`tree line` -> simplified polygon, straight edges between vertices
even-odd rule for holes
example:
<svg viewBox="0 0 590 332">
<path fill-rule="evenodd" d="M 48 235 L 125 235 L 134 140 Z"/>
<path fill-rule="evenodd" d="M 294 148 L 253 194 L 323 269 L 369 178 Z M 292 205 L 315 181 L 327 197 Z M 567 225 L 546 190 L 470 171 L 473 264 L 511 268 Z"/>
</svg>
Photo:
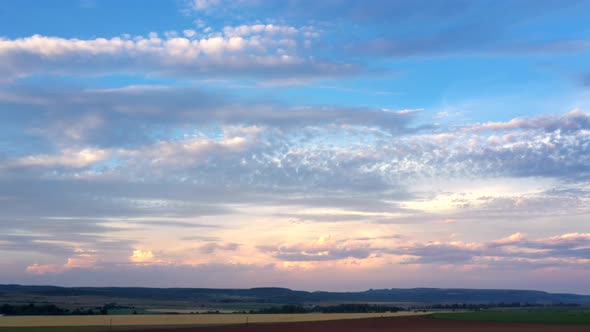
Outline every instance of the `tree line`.
<svg viewBox="0 0 590 332">
<path fill-rule="evenodd" d="M 343 304 L 328 306 L 306 306 L 294 304 L 288 304 L 290 305 L 276 306 L 262 309 L 255 311 L 249 311 L 253 314 L 259 313 L 264 314 L 276 313 L 279 314 L 302 313 L 381 313 L 401 311 L 405 309 L 396 306 L 371 304 Z"/>
<path fill-rule="evenodd" d="M 117 305 L 112 303 L 103 305 L 102 307 L 90 308 L 76 308 L 72 310 L 64 308 L 61 308 L 53 304 L 38 304 L 30 303 L 32 304 L 20 305 L 3 304 L 0 308 L 0 315 L 13 316 L 26 316 L 45 315 L 49 316 L 62 315 L 107 315 L 110 309 L 127 308 L 127 307 Z"/>
<path fill-rule="evenodd" d="M 414 310 L 425 310 L 429 309 L 444 310 L 467 310 L 476 311 L 483 310 L 491 308 L 530 308 L 537 307 L 535 308 L 544 307 L 580 307 L 580 304 L 570 303 L 554 303 L 550 304 L 528 303 L 512 302 L 510 303 L 501 302 L 497 303 L 490 303 L 482 304 L 464 303 L 442 304 L 433 304 L 416 306 L 412 306 L 407 309 Z"/>
</svg>

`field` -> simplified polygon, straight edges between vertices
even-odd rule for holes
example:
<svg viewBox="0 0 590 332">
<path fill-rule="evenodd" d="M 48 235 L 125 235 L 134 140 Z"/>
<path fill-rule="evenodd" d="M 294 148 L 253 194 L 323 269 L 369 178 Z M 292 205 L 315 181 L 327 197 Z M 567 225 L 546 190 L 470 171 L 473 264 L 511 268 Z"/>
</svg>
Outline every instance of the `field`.
<svg viewBox="0 0 590 332">
<path fill-rule="evenodd" d="M 141 330 L 147 332 L 265 332 L 322 332 L 326 331 L 349 332 L 388 332 L 392 331 L 409 332 L 471 332 L 475 331 L 490 332 L 589 332 L 589 325 L 530 324 L 524 323 L 488 322 L 460 320 L 446 320 L 418 317 L 399 317 L 395 318 L 378 318 L 349 320 L 345 321 L 339 320 L 312 322 L 286 323 L 280 324 L 276 323 L 253 325 L 239 325 L 177 329 L 163 328 L 152 330 Z"/>
<path fill-rule="evenodd" d="M 277 331 L 294 332 L 298 331 L 383 332 L 392 330 L 413 332 L 430 331 L 471 331 L 478 330 L 490 332 L 503 331 L 576 332 L 590 332 L 590 309 L 562 309 L 546 308 L 537 309 L 490 310 L 474 312 L 405 312 L 378 314 L 322 314 L 318 313 L 306 314 L 209 314 L 187 315 L 145 315 L 73 316 L 22 316 L 0 317 L 0 332 L 104 332 L 108 331 L 195 332 L 240 332 L 245 329 L 250 332 L 273 332 Z"/>
<path fill-rule="evenodd" d="M 108 331 L 111 325 L 117 330 L 122 330 L 126 327 L 183 326 L 207 326 L 241 324 L 261 324 L 315 321 L 338 320 L 378 317 L 394 317 L 412 315 L 424 315 L 430 313 L 398 312 L 400 313 L 366 314 L 361 313 L 357 314 L 275 314 L 211 314 L 189 315 L 138 315 L 94 316 L 22 316 L 0 317 L 0 331 L 19 331 L 34 332 L 41 331 L 45 332 L 54 331 Z"/>
<path fill-rule="evenodd" d="M 555 324 L 590 324 L 590 310 L 562 309 L 523 309 L 501 310 L 490 310 L 474 312 L 450 313 L 440 313 L 434 314 L 430 317 L 441 319 L 464 320 L 489 321 L 500 322 L 515 322 L 532 323 Z"/>
</svg>

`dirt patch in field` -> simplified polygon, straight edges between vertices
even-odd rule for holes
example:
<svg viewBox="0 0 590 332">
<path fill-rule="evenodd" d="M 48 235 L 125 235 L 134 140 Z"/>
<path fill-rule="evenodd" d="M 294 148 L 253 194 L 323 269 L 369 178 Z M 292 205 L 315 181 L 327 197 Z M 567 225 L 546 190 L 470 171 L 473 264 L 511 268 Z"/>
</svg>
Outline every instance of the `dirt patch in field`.
<svg viewBox="0 0 590 332">
<path fill-rule="evenodd" d="M 414 332 L 447 332 L 456 331 L 473 332 L 518 332 L 522 331 L 539 332 L 590 332 L 590 325 L 560 325 L 492 322 L 474 321 L 444 320 L 421 317 L 402 317 L 398 318 L 382 318 L 334 321 L 287 323 L 255 324 L 210 327 L 176 328 L 169 327 L 160 329 L 148 329 L 144 331 L 153 332 L 303 332 L 321 332 L 326 331 L 349 332 L 383 332 L 387 331 Z"/>
</svg>

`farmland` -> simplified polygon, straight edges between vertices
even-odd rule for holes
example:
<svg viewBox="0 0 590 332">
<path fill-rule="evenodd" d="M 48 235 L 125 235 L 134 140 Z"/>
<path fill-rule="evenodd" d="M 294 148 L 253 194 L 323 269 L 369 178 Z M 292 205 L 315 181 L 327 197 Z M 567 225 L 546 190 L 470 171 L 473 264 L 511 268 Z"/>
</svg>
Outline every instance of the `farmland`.
<svg viewBox="0 0 590 332">
<path fill-rule="evenodd" d="M 191 328 L 179 330 L 169 329 L 162 329 L 152 330 L 152 332 L 298 332 L 302 331 L 311 332 L 336 331 L 341 332 L 381 332 L 390 331 L 413 332 L 471 332 L 475 331 L 496 332 L 519 332 L 523 331 L 536 332 L 588 332 L 588 325 L 535 324 L 521 323 L 491 322 L 456 320 L 442 320 L 420 317 L 398 317 L 396 318 L 383 318 L 363 319 L 347 321 L 333 321 L 307 322 L 284 324 L 267 324 L 252 326 L 239 325 L 207 328 Z"/>
<path fill-rule="evenodd" d="M 590 324 L 590 310 L 586 309 L 556 309 L 545 308 L 541 309 L 523 309 L 501 310 L 491 310 L 472 312 L 450 313 L 441 313 L 433 314 L 432 317 L 440 319 L 463 320 L 489 321 L 500 322 L 513 322 L 532 323 L 555 324 Z"/>
<path fill-rule="evenodd" d="M 427 332 L 470 332 L 475 331 L 498 332 L 518 332 L 522 331 L 549 332 L 588 332 L 588 325 L 566 324 L 541 324 L 465 320 L 437 319 L 426 317 L 406 317 L 394 317 L 355 319 L 347 320 L 339 319 L 333 320 L 280 323 L 272 322 L 261 324 L 241 324 L 208 326 L 204 325 L 194 326 L 180 326 L 176 325 L 158 326 L 115 326 L 111 329 L 107 327 L 69 327 L 37 328 L 33 327 L 9 328 L 3 331 L 30 332 L 99 332 L 110 331 L 129 332 L 133 331 L 158 332 L 298 332 L 302 331 L 311 332 L 335 331 L 342 332 L 382 332 L 386 331 Z"/>
<path fill-rule="evenodd" d="M 470 331 L 484 327 L 486 331 L 516 331 L 516 327 L 526 330 L 545 331 L 586 331 L 590 322 L 590 311 L 587 306 L 589 297 L 569 294 L 554 294 L 532 291 L 422 289 L 398 290 L 374 290 L 352 293 L 307 292 L 278 288 L 236 289 L 164 289 L 142 288 L 72 288 L 0 285 L 0 300 L 10 303 L 2 306 L 5 316 L 0 318 L 0 332 L 53 332 L 152 331 L 168 331 L 179 328 L 190 329 L 199 328 L 198 332 L 236 330 L 249 327 L 249 331 L 293 331 L 335 328 L 342 332 L 357 326 L 357 331 L 385 330 L 422 331 L 436 327 L 437 331 Z M 521 297 L 528 302 L 512 301 Z"/>
<path fill-rule="evenodd" d="M 377 317 L 394 317 L 412 315 L 423 315 L 429 313 L 400 312 L 402 313 L 381 313 L 335 314 L 257 314 L 253 315 L 239 314 L 211 314 L 189 315 L 144 315 L 90 316 L 34 316 L 0 317 L 0 331 L 56 331 L 57 326 L 62 331 L 67 331 L 67 327 L 77 327 L 76 331 L 80 330 L 89 331 L 100 331 L 111 326 L 115 327 L 160 326 L 177 326 L 181 325 L 188 326 L 200 325 L 204 326 L 219 325 L 271 323 L 279 323 L 298 322 L 353 319 Z M 82 330 L 78 327 L 88 327 Z"/>
<path fill-rule="evenodd" d="M 471 331 L 481 329 L 487 331 L 507 331 L 576 332 L 587 331 L 590 324 L 590 311 L 586 310 L 558 309 L 531 309 L 491 310 L 476 312 L 413 312 L 354 314 L 323 314 L 319 313 L 303 314 L 214 314 L 168 315 L 62 316 L 24 316 L 0 317 L 0 332 L 77 332 L 138 331 L 168 332 L 172 331 L 185 332 L 223 332 L 227 331 L 240 332 L 241 330 L 265 332 L 283 331 L 287 332 L 336 330 L 342 332 L 351 331 L 381 331 L 392 330 L 417 332 L 426 331 Z"/>
</svg>

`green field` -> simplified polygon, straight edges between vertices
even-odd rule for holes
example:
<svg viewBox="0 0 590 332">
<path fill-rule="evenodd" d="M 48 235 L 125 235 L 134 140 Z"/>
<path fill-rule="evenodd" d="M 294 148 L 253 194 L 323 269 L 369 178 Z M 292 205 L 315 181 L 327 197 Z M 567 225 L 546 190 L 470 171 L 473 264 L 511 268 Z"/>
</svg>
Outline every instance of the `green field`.
<svg viewBox="0 0 590 332">
<path fill-rule="evenodd" d="M 590 324 L 590 309 L 558 309 L 545 308 L 541 309 L 524 309 L 502 310 L 488 310 L 473 312 L 447 313 L 434 314 L 429 317 L 440 319 L 471 320 L 486 321 L 509 322 L 535 323 L 558 324 Z"/>
</svg>

